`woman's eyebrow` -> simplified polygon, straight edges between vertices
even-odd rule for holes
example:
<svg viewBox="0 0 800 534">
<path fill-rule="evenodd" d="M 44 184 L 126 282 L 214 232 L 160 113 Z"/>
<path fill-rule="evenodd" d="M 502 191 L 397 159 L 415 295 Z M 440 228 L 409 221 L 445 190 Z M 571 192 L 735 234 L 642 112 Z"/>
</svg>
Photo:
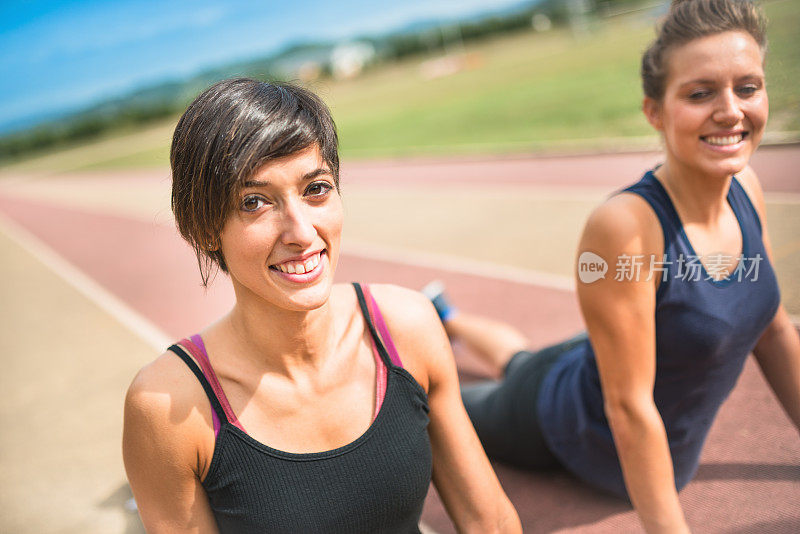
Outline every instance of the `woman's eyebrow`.
<svg viewBox="0 0 800 534">
<path fill-rule="evenodd" d="M 307 173 L 302 176 L 302 180 L 309 180 L 321 175 L 332 175 L 331 171 L 327 168 L 318 168 L 314 170 Z"/>
<path fill-rule="evenodd" d="M 684 87 L 696 84 L 701 85 L 712 85 L 716 83 L 715 80 L 704 78 L 698 78 L 696 79 L 688 80 L 680 84 L 680 87 Z"/>
<path fill-rule="evenodd" d="M 680 87 L 683 87 L 695 84 L 702 85 L 713 85 L 719 83 L 716 80 L 708 78 L 698 78 L 696 79 L 688 80 L 680 84 Z M 735 81 L 750 80 L 763 80 L 764 76 L 761 74 L 755 72 L 751 73 L 747 73 L 737 77 Z"/>
<path fill-rule="evenodd" d="M 317 168 L 302 175 L 301 178 L 302 181 L 310 180 L 318 176 L 323 175 L 330 175 L 332 174 L 330 170 L 326 168 Z M 249 188 L 251 187 L 255 188 L 269 186 L 270 182 L 269 181 L 253 180 L 248 180 L 244 182 L 243 187 Z"/>
<path fill-rule="evenodd" d="M 244 182 L 243 187 L 247 188 L 251 187 L 255 188 L 268 186 L 271 183 L 267 181 L 249 180 Z"/>
</svg>

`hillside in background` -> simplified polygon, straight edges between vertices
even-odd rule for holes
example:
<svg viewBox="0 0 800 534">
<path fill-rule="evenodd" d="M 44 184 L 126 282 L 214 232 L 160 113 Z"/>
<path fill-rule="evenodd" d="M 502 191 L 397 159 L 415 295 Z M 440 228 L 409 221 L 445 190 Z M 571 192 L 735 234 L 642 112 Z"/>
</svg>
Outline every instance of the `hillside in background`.
<svg viewBox="0 0 800 534">
<path fill-rule="evenodd" d="M 447 38 L 448 33 L 437 26 L 440 45 L 372 64 L 356 77 L 339 79 L 323 71 L 312 72 L 305 83 L 322 96 L 331 107 L 340 132 L 343 157 L 387 157 L 434 154 L 524 152 L 553 149 L 568 150 L 592 148 L 619 149 L 654 141 L 653 133 L 640 114 L 639 55 L 652 38 L 655 19 L 653 10 L 634 10 L 626 15 L 590 18 L 579 31 L 558 25 L 547 31 L 533 31 L 529 15 L 525 26 L 472 39 Z M 61 171 L 107 168 L 166 166 L 169 140 L 177 115 L 189 99 L 214 80 L 231 75 L 270 75 L 269 69 L 281 64 L 273 58 L 268 62 L 249 62 L 207 72 L 188 81 L 167 83 L 94 108 L 92 112 L 113 116 L 114 105 L 151 113 L 145 122 L 119 120 L 114 129 L 94 139 L 18 161 L 7 162 L 4 171 Z M 800 22 L 800 1 L 780 0 L 764 4 L 770 20 L 767 71 L 771 104 L 770 134 L 800 131 L 800 51 L 796 30 Z M 318 56 L 331 45 L 320 43 L 294 46 L 279 54 L 282 62 Z M 165 94 L 178 96 L 170 107 L 153 112 Z M 430 28 L 418 30 L 419 35 L 435 35 Z M 377 47 L 378 55 L 388 53 Z"/>
<path fill-rule="evenodd" d="M 497 8 L 458 18 L 421 20 L 381 35 L 365 36 L 330 41 L 290 43 L 275 53 L 242 61 L 235 61 L 207 69 L 192 76 L 173 79 L 141 87 L 133 91 L 99 100 L 89 106 L 78 110 L 41 112 L 0 125 L 0 160 L 18 158 L 45 149 L 97 138 L 112 132 L 153 122 L 180 111 L 204 88 L 221 79 L 237 76 L 251 77 L 266 80 L 295 80 L 306 82 L 329 78 L 341 79 L 356 76 L 365 70 L 411 56 L 442 51 L 493 35 L 529 29 L 534 14 L 561 25 L 566 22 L 564 7 L 573 0 L 523 0 L 504 8 Z M 617 4 L 639 3 L 644 0 L 603 0 Z"/>
</svg>

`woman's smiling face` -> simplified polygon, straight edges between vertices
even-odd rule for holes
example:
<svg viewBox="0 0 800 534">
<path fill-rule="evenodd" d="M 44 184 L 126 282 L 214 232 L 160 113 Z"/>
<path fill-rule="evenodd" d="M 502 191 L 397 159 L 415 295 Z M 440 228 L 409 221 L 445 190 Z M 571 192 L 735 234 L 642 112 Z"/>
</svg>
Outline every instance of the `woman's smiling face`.
<svg viewBox="0 0 800 534">
<path fill-rule="evenodd" d="M 764 78 L 762 50 L 749 34 L 739 31 L 732 31 L 707 36 L 693 40 L 668 52 L 667 61 L 668 70 L 663 98 L 659 101 L 645 97 L 644 110 L 650 123 L 663 134 L 669 164 L 673 168 L 707 176 L 720 177 L 729 176 L 743 169 L 761 140 L 768 116 L 768 101 Z"/>
<path fill-rule="evenodd" d="M 281 308 L 297 311 L 308 311 L 322 306 L 329 296 L 339 252 L 343 217 L 342 201 L 329 168 L 322 158 L 318 145 L 314 144 L 300 152 L 265 163 L 245 182 L 236 199 L 236 205 L 226 220 L 219 242 L 238 299 L 259 298 Z"/>
</svg>

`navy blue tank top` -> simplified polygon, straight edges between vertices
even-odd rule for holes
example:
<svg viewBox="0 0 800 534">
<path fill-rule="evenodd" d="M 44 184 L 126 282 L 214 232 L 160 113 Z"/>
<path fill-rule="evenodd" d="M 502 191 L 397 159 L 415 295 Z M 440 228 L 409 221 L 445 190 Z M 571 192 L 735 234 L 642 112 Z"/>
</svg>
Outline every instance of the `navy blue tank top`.
<svg viewBox="0 0 800 534">
<path fill-rule="evenodd" d="M 237 534 L 286 533 L 420 533 L 418 524 L 431 479 L 432 459 L 427 427 L 429 421 L 427 395 L 410 373 L 400 366 L 376 303 L 365 286 L 369 305 L 361 286 L 353 284 L 374 344 L 388 371 L 385 395 L 379 411 L 368 430 L 353 442 L 333 450 L 315 453 L 291 453 L 277 450 L 256 440 L 231 421 L 215 391 L 206 376 L 181 345 L 173 345 L 168 349 L 180 356 L 200 381 L 221 424 L 207 475 L 202 484 L 221 533 Z M 373 317 L 383 335 L 382 339 L 373 323 Z"/>
<path fill-rule="evenodd" d="M 700 262 L 688 239 L 678 215 L 666 191 L 650 171 L 639 181 L 623 191 L 641 195 L 653 209 L 663 230 L 665 257 L 655 259 L 661 281 L 656 294 L 656 370 L 653 397 L 664 424 L 673 463 L 676 488 L 681 489 L 692 478 L 697 468 L 702 446 L 718 409 L 736 383 L 746 358 L 777 311 L 780 299 L 776 277 L 763 245 L 760 219 L 741 184 L 733 178 L 726 198 L 739 224 L 742 237 L 742 252 L 737 266 L 726 279 L 715 280 Z M 601 387 L 592 346 L 589 339 L 563 354 L 543 378 L 537 408 L 544 436 L 551 450 L 567 468 L 589 483 L 621 496 L 627 496 L 621 469 L 610 429 L 604 413 Z M 617 259 L 603 258 L 609 263 L 608 276 L 615 276 Z M 705 259 L 713 271 L 714 258 L 708 255 Z"/>
</svg>

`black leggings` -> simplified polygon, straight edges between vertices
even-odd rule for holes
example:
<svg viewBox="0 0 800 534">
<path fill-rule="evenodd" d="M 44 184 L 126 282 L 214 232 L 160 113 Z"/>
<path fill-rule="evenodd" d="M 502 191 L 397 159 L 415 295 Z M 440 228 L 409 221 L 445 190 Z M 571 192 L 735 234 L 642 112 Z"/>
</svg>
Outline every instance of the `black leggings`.
<svg viewBox="0 0 800 534">
<path fill-rule="evenodd" d="M 570 339 L 535 352 L 523 351 L 516 353 L 506 365 L 503 378 L 498 381 L 490 380 L 461 386 L 462 400 L 486 452 L 489 457 L 519 467 L 530 469 L 549 469 L 559 466 L 559 462 L 549 449 L 544 441 L 538 418 L 537 402 L 539 389 L 544 376 L 562 354 L 587 339 L 586 333 L 582 333 Z"/>
</svg>

